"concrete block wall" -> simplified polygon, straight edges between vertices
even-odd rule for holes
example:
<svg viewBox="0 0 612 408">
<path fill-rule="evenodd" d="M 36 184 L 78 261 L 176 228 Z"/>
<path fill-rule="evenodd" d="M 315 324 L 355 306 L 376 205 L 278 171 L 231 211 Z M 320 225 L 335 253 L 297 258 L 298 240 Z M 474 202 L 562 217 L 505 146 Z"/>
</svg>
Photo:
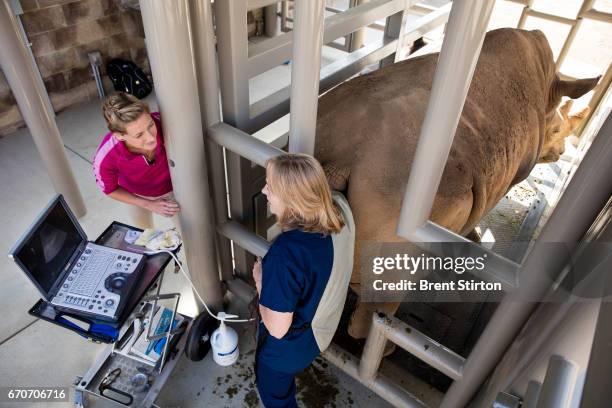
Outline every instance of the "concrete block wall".
<svg viewBox="0 0 612 408">
<path fill-rule="evenodd" d="M 93 51 L 100 51 L 103 58 L 102 72 L 108 92 L 112 91 L 112 87 L 106 75 L 105 63 L 114 58 L 123 58 L 132 60 L 146 72 L 150 72 L 144 40 L 144 33 L 140 11 L 122 7 L 121 0 L 20 0 L 24 13 L 20 17 L 29 40 L 32 45 L 32 51 L 54 108 L 56 112 L 76 103 L 99 98 L 87 54 Z M 15 101 L 3 74 L 0 71 L 0 135 L 6 135 L 24 124 Z"/>
<path fill-rule="evenodd" d="M 144 39 L 144 31 L 140 12 L 125 5 L 136 3 L 132 1 L 110 0 L 20 0 L 24 14 L 20 16 L 23 25 L 31 45 L 34 56 L 55 112 L 77 103 L 98 98 L 97 90 L 87 53 L 100 50 L 103 60 L 101 71 L 107 94 L 114 91 L 112 85 L 106 74 L 106 63 L 113 58 L 120 58 L 132 60 L 146 73 L 151 74 Z M 0 136 L 9 134 L 24 125 L 17 105 L 3 74 L 0 69 Z M 249 37 L 262 34 L 263 28 L 263 9 L 249 11 L 247 19 Z"/>
</svg>

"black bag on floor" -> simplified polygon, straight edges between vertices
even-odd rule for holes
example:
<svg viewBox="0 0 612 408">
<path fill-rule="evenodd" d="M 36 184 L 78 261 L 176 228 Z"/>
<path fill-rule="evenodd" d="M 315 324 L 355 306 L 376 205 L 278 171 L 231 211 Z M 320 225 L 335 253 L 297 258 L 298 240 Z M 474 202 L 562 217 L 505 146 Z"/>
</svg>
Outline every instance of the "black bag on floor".
<svg viewBox="0 0 612 408">
<path fill-rule="evenodd" d="M 152 92 L 152 84 L 142 70 L 134 63 L 132 61 L 119 59 L 112 59 L 107 65 L 107 73 L 114 86 L 114 90 L 128 93 L 133 95 L 140 99 L 144 98 Z"/>
</svg>

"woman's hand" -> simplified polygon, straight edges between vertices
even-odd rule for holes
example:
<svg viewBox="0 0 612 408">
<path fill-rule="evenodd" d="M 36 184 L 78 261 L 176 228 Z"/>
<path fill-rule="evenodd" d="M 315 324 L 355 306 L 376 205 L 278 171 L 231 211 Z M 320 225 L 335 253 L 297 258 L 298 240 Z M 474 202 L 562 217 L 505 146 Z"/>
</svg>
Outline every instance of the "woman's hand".
<svg viewBox="0 0 612 408">
<path fill-rule="evenodd" d="M 154 200 L 150 200 L 145 204 L 145 208 L 153 212 L 166 217 L 171 217 L 175 215 L 180 212 L 180 208 L 177 202 L 174 200 L 166 198 L 159 198 Z"/>
<path fill-rule="evenodd" d="M 257 256 L 257 260 L 254 264 L 252 272 L 258 294 L 262 293 L 261 292 L 262 270 L 262 265 L 261 258 Z"/>
</svg>

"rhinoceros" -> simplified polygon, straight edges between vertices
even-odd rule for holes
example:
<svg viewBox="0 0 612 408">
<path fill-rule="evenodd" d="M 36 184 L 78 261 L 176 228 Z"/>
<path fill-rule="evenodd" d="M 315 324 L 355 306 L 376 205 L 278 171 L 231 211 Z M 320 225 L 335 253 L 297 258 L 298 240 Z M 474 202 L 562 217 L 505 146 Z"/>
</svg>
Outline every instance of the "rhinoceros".
<svg viewBox="0 0 612 408">
<path fill-rule="evenodd" d="M 487 32 L 429 220 L 467 237 L 482 217 L 517 183 L 526 178 L 538 161 L 556 161 L 563 152 L 564 141 L 587 111 L 569 116 L 571 102 L 557 109 L 563 96 L 577 98 L 594 88 L 600 78 L 562 81 L 556 71 L 551 48 L 542 32 L 513 29 L 500 29 Z M 343 83 L 322 96 L 319 101 L 315 149 L 315 156 L 322 164 L 333 189 L 345 191 L 353 212 L 356 226 L 356 241 L 354 267 L 350 285 L 359 293 L 360 271 L 360 247 L 364 241 L 400 242 L 405 240 L 396 234 L 397 222 L 417 143 L 428 102 L 438 54 L 429 54 L 394 64 Z M 373 310 L 394 314 L 399 303 L 363 303 L 359 304 L 351 319 L 348 333 L 355 338 L 364 338 L 367 334 Z"/>
</svg>

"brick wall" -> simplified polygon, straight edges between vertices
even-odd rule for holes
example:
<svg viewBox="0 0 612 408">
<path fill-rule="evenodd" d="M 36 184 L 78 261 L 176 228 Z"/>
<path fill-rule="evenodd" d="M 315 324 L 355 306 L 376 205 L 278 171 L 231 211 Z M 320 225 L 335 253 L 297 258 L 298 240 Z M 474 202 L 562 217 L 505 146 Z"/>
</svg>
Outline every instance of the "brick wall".
<svg viewBox="0 0 612 408">
<path fill-rule="evenodd" d="M 92 51 L 100 51 L 103 58 L 102 75 L 106 72 L 105 64 L 112 58 L 125 58 L 136 62 L 146 73 L 150 72 L 144 41 L 144 33 L 140 13 L 136 10 L 121 8 L 121 0 L 20 0 L 24 13 L 21 17 L 26 33 L 32 45 L 32 50 L 53 106 L 56 112 L 76 103 L 98 98 L 97 90 L 87 55 Z M 0 72 L 0 135 L 7 134 L 24 124 L 4 75 Z M 112 87 L 107 77 L 103 76 L 107 92 L 112 92 Z"/>
</svg>

